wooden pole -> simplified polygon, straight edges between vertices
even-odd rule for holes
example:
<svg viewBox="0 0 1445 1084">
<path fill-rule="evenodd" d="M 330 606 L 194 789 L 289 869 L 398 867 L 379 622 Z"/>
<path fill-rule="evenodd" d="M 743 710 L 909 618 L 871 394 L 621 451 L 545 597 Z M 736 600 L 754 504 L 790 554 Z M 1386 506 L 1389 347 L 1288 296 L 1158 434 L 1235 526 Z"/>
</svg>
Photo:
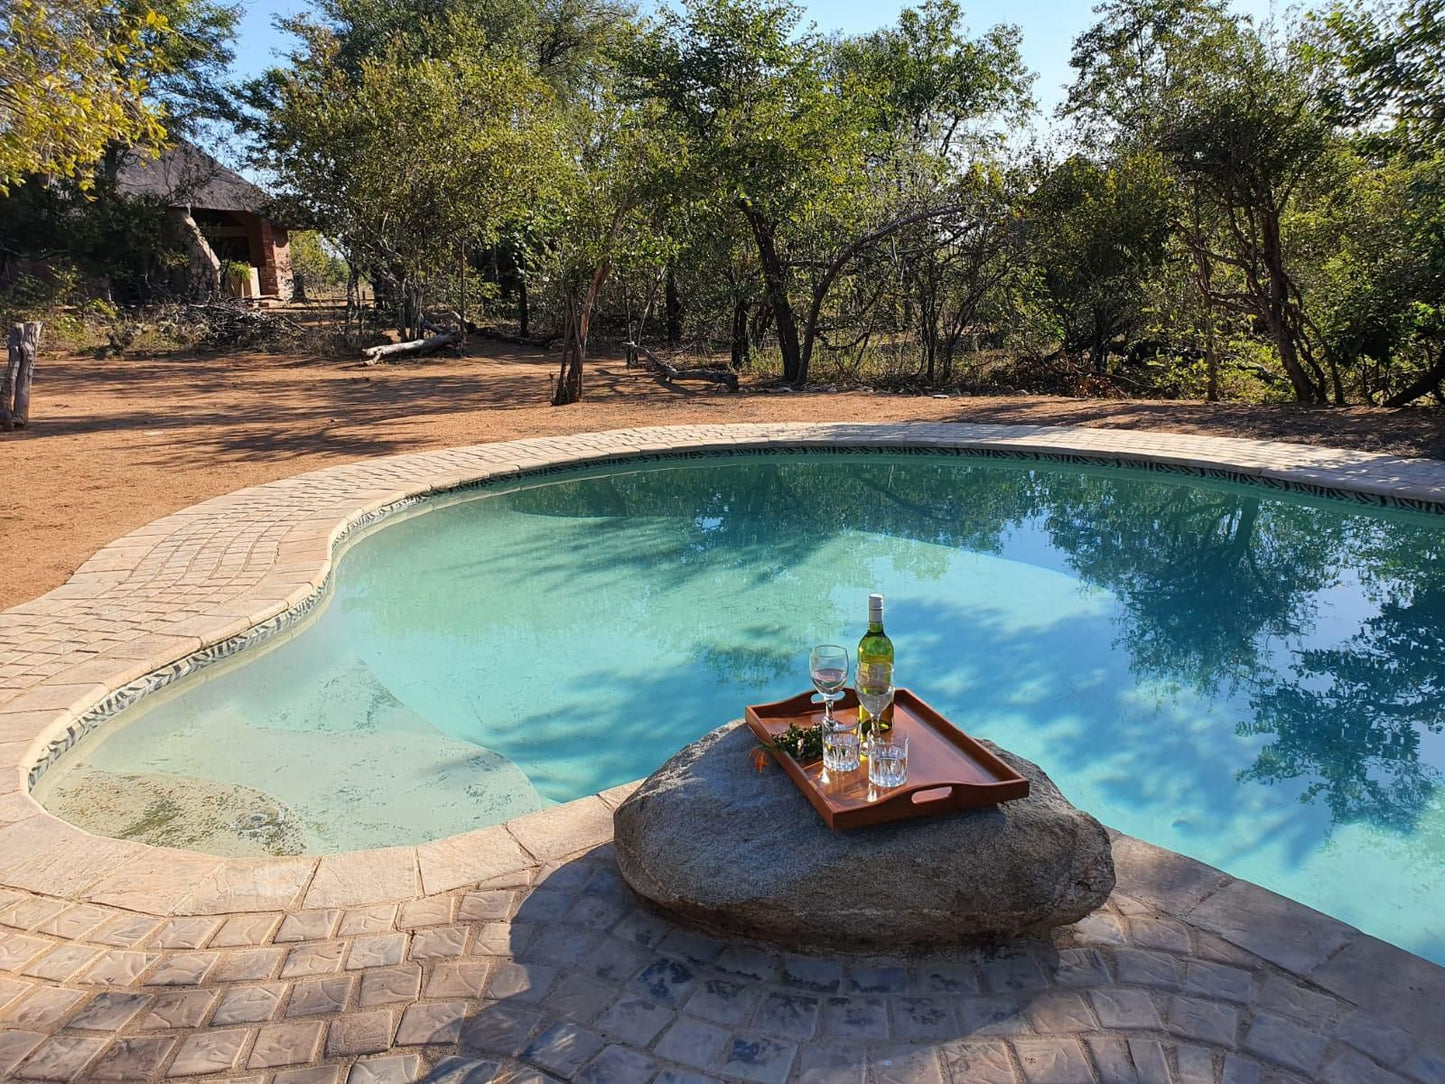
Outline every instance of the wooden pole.
<svg viewBox="0 0 1445 1084">
<path fill-rule="evenodd" d="M 10 330 L 8 338 L 8 361 L 4 376 L 0 381 L 0 428 L 7 431 L 28 426 L 29 403 L 35 363 L 43 322 L 34 321 L 15 324 Z"/>
<path fill-rule="evenodd" d="M 466 275 L 467 268 L 466 247 L 464 239 L 461 243 L 460 274 L 460 292 L 459 317 L 461 330 L 465 333 L 467 320 Z"/>
</svg>

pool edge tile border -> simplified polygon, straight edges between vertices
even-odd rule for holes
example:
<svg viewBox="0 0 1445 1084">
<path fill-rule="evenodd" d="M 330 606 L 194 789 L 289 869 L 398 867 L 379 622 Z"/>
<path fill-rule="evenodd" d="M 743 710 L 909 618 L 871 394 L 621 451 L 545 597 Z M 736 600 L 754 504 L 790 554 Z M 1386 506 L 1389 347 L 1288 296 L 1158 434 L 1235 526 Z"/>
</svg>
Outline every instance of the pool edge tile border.
<svg viewBox="0 0 1445 1084">
<path fill-rule="evenodd" d="M 68 728 L 129 687 L 250 636 L 272 636 L 323 599 L 335 559 L 350 537 L 428 497 L 494 482 L 623 460 L 655 460 L 704 453 L 860 448 L 883 451 L 933 450 L 1158 469 L 1435 513 L 1445 512 L 1445 462 L 1272 442 L 1100 429 L 962 424 L 797 423 L 648 428 L 525 440 L 365 460 L 303 474 L 213 498 L 137 529 L 99 551 L 63 587 L 0 614 L 0 663 L 21 667 L 33 657 L 48 660 L 0 685 L 0 760 L 13 770 L 0 778 L 0 885 L 68 899 L 101 901 L 147 914 L 225 914 L 365 900 L 384 882 L 386 899 L 416 898 L 453 883 L 505 884 L 539 861 L 551 862 L 605 843 L 602 826 L 627 787 L 571 802 L 499 826 L 424 844 L 321 856 L 231 859 L 92 836 L 47 812 L 29 795 L 30 771 L 54 741 L 77 741 Z M 1363 972 L 1398 975 L 1403 962 L 1445 975 L 1445 970 L 1319 912 L 1170 851 L 1117 835 L 1121 888 L 1154 896 L 1172 913 L 1360 1005 L 1378 1005 L 1389 992 L 1371 987 L 1352 998 L 1353 976 Z M 1290 947 L 1303 929 L 1306 947 Z M 1348 952 L 1350 966 L 1330 970 Z"/>
</svg>

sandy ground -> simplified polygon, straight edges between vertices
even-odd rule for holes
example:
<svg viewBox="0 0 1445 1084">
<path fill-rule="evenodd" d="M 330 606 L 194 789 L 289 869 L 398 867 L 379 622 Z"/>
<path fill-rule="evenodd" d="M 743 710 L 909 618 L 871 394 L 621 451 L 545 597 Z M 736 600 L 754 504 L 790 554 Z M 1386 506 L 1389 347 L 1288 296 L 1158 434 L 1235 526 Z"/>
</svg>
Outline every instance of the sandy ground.
<svg viewBox="0 0 1445 1084">
<path fill-rule="evenodd" d="M 927 420 L 1069 424 L 1259 437 L 1445 458 L 1445 413 L 1431 410 L 1318 409 L 1052 398 L 936 398 L 861 392 L 779 394 L 746 388 L 738 394 L 706 386 L 667 387 L 605 355 L 590 362 L 584 403 L 557 409 L 547 403 L 553 360 L 545 354 L 477 340 L 467 357 L 413 361 L 368 368 L 351 361 L 263 355 L 107 359 L 43 354 L 37 366 L 31 429 L 0 436 L 0 607 L 9 607 L 58 586 L 97 549 L 140 525 L 211 496 L 304 471 L 369 456 L 517 438 L 658 424 L 784 420 L 888 421 Z"/>
</svg>

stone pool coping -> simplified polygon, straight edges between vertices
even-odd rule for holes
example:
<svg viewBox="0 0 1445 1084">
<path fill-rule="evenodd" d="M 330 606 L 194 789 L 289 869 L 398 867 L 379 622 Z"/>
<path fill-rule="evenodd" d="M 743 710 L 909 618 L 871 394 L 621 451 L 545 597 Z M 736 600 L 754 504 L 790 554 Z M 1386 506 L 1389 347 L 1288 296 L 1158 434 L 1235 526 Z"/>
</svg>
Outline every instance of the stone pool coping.
<svg viewBox="0 0 1445 1084">
<path fill-rule="evenodd" d="M 1090 428 L 953 424 L 791 423 L 643 428 L 525 440 L 378 458 L 311 472 L 214 498 L 141 527 L 100 550 L 63 587 L 0 614 L 0 886 L 158 915 L 223 913 L 357 905 L 442 892 L 569 852 L 579 830 L 594 842 L 609 837 L 614 794 L 588 798 L 487 829 L 426 844 L 332 855 L 261 859 L 228 859 L 92 835 L 46 812 L 28 794 L 34 766 L 72 743 L 82 717 L 129 685 L 171 675 L 188 659 L 312 606 L 325 590 L 339 545 L 357 528 L 425 496 L 534 472 L 663 454 L 754 449 L 863 448 L 959 450 L 1193 471 L 1409 507 L 1445 511 L 1445 462 L 1275 442 Z"/>
</svg>

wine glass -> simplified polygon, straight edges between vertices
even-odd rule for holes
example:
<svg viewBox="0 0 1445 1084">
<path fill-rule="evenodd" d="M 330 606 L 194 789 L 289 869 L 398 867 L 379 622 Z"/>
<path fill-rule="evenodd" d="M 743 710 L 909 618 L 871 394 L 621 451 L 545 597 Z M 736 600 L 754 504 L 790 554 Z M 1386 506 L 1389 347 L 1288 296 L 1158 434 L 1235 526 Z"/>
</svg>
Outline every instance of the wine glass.
<svg viewBox="0 0 1445 1084">
<path fill-rule="evenodd" d="M 860 682 L 857 687 L 857 693 L 860 704 L 870 717 L 868 723 L 868 732 L 865 736 L 865 742 L 870 742 L 881 735 L 880 720 L 894 700 L 895 690 L 894 685 L 878 686 L 865 685 Z"/>
<path fill-rule="evenodd" d="M 823 699 L 825 707 L 822 723 L 826 728 L 834 728 L 836 723 L 832 710 L 834 701 L 840 697 L 849 675 L 849 653 L 845 648 L 830 643 L 813 647 L 810 654 L 810 674 L 813 685 Z"/>
</svg>

